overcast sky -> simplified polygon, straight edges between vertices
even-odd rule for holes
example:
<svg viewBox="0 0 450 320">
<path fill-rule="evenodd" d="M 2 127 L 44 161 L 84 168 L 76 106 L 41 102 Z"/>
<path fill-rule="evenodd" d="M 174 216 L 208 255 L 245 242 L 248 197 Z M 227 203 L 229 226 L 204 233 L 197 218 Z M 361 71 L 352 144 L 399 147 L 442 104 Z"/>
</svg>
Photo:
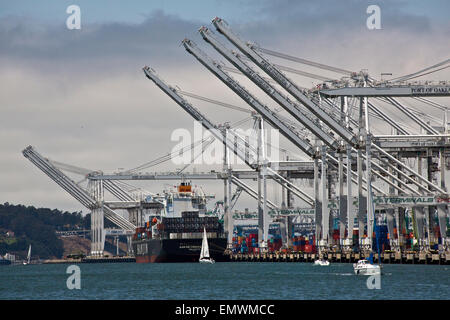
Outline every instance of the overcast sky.
<svg viewBox="0 0 450 320">
<path fill-rule="evenodd" d="M 170 84 L 177 85 L 184 90 L 249 108 L 179 45 L 184 37 L 191 38 L 210 54 L 215 56 L 213 50 L 198 36 L 197 29 L 204 24 L 211 27 L 210 20 L 216 16 L 223 17 L 242 38 L 254 41 L 263 47 L 331 65 L 357 71 L 365 68 L 377 79 L 382 72 L 390 72 L 397 76 L 413 72 L 448 58 L 450 51 L 450 1 L 293 1 L 162 1 L 19 1 L 0 1 L 0 202 L 6 202 L 67 210 L 87 210 L 23 157 L 21 152 L 27 145 L 33 145 L 43 155 L 55 160 L 87 168 L 111 172 L 121 168 L 132 168 L 169 152 L 177 142 L 170 141 L 171 133 L 178 128 L 193 130 L 192 118 L 145 78 L 141 67 L 150 65 Z M 245 118 L 245 114 L 190 100 L 216 122 L 235 121 Z M 366 26 L 366 7 L 375 3 L 381 7 L 381 30 L 369 30 Z M 81 9 L 81 30 L 68 30 L 66 26 L 66 7 L 76 3 Z M 222 198 L 222 183 L 203 183 L 205 191 Z M 147 189 L 159 193 L 166 183 L 147 183 Z M 448 71 L 431 75 L 434 80 L 450 80 Z M 299 85 L 310 87 L 318 82 L 310 79 L 298 78 Z M 244 197 L 238 208 L 257 206 L 254 202 Z M 175 170 L 176 166 L 170 163 L 151 170 L 163 171 Z"/>
</svg>

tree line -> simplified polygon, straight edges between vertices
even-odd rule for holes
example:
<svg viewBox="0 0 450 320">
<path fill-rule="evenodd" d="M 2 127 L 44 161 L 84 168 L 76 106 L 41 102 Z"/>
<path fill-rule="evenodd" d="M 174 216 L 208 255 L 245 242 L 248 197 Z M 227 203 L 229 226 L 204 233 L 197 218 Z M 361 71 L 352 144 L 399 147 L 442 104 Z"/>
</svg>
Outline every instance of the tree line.
<svg viewBox="0 0 450 320">
<path fill-rule="evenodd" d="M 55 232 L 79 229 L 90 230 L 90 214 L 82 215 L 82 212 L 64 212 L 57 209 L 41 208 L 35 208 L 34 206 L 14 205 L 7 202 L 0 206 L 0 254 L 3 255 L 7 252 L 12 253 L 26 254 L 29 245 L 32 244 L 32 257 L 38 256 L 43 259 L 50 258 L 61 258 L 64 252 L 62 240 L 57 237 Z M 14 237 L 6 237 L 6 231 L 14 231 Z M 109 225 L 105 220 L 105 227 Z"/>
</svg>

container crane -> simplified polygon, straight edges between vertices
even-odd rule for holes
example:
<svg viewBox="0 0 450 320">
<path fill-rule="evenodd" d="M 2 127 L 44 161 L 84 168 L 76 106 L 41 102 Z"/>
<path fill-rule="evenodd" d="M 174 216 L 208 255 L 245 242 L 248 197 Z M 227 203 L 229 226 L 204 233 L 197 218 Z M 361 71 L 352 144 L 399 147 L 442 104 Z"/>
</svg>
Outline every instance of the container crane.
<svg viewBox="0 0 450 320">
<path fill-rule="evenodd" d="M 274 98 L 273 94 L 273 90 L 267 82 L 263 82 L 264 80 L 255 73 L 252 69 L 245 65 L 242 61 L 238 59 L 229 52 L 227 52 L 221 44 L 217 44 L 214 40 L 207 36 L 207 29 L 203 27 L 199 30 L 202 34 L 203 38 L 213 45 L 217 51 L 226 57 L 228 60 L 251 80 L 259 86 L 264 91 L 270 96 Z M 198 49 L 192 41 L 185 39 L 183 42 L 183 44 L 188 51 L 192 54 L 204 65 L 220 79 L 226 84 L 236 93 L 248 103 L 253 107 L 251 103 L 257 100 L 250 96 L 252 101 L 246 100 L 246 97 L 249 97 L 248 92 L 243 95 L 240 93 L 244 92 L 235 86 L 229 84 L 233 83 L 222 70 L 220 65 L 212 61 L 206 62 L 204 62 L 207 57 L 202 51 Z M 372 172 L 379 177 L 384 181 L 392 185 L 389 180 L 382 176 L 387 173 L 382 167 L 372 160 L 369 154 L 371 148 L 370 146 L 366 148 L 367 155 L 363 157 L 362 152 L 358 151 L 354 148 L 352 148 L 352 152 L 357 151 L 359 157 L 366 159 L 367 165 L 369 169 L 368 173 L 369 177 Z M 397 173 L 405 177 L 409 182 L 414 183 L 418 186 L 419 190 L 423 187 L 413 179 L 394 166 L 388 163 L 388 166 L 393 168 Z M 391 179 L 392 178 L 414 194 L 420 194 L 415 190 L 409 187 L 407 184 L 397 177 L 390 175 Z M 219 69 L 222 73 L 226 75 L 225 77 L 221 76 L 218 72 L 211 68 L 212 65 L 215 69 Z M 276 81 L 284 88 L 293 95 L 296 96 L 291 92 L 279 81 Z M 370 166 L 372 165 L 382 172 L 383 174 L 373 170 Z M 360 212 L 358 220 L 363 219 L 361 210 Z M 348 135 L 346 139 L 346 137 L 341 135 L 342 138 L 348 142 Z M 357 141 L 356 136 L 353 136 L 352 142 Z M 370 209 L 368 208 L 372 206 L 368 203 L 367 207 L 368 209 L 368 215 L 369 213 Z M 265 70 L 270 76 L 276 80 L 273 75 Z M 286 105 L 280 104 L 284 108 L 289 111 L 286 107 Z M 191 48 L 194 48 L 194 51 L 198 51 L 196 55 Z M 274 66 L 271 67 L 281 74 Z M 358 174 L 358 175 L 362 175 L 362 169 Z M 360 199 L 360 211 L 362 203 Z M 342 133 L 342 130 L 334 130 L 337 131 Z M 360 193 L 359 197 L 362 198 L 362 194 Z M 299 100 L 305 105 L 304 101 Z M 362 165 L 359 165 L 359 168 L 362 168 Z M 347 128 L 340 127 L 344 130 Z M 385 115 L 381 113 L 381 117 Z M 325 161 L 325 157 L 321 162 Z M 290 110 L 291 115 L 293 110 Z M 265 67 L 259 66 L 263 69 Z M 274 100 L 278 102 L 276 98 Z M 296 117 L 298 121 L 299 117 Z M 328 124 L 327 121 L 323 121 Z M 257 65 L 259 64 L 254 61 Z M 314 104 L 311 100 L 309 101 Z M 362 182 L 357 184 L 360 185 Z M 397 189 L 401 190 L 396 186 Z M 292 86 L 287 86 L 290 88 Z M 348 156 L 350 154 L 347 152 Z M 264 65 L 267 67 L 267 64 Z M 305 150 L 301 148 L 303 151 Z M 322 198 L 326 199 L 325 197 Z M 380 114 L 380 112 L 377 113 Z M 312 133 L 315 134 L 315 132 Z M 361 224 L 360 227 L 361 230 Z"/>
<path fill-rule="evenodd" d="M 295 85 L 267 60 L 252 49 L 241 40 L 238 36 L 234 34 L 225 22 L 219 18 L 213 19 L 213 23 L 219 32 L 223 34 L 226 38 L 242 51 L 246 56 L 262 69 L 285 89 L 301 102 L 313 113 L 334 130 L 338 133 L 342 133 L 340 135 L 343 139 L 351 144 L 358 139 L 353 134 L 347 131 L 348 135 L 344 134 L 346 129 L 336 122 L 334 124 L 326 119 L 328 115 L 325 111 L 322 115 L 321 111 L 322 109 L 305 97 Z M 407 175 L 405 174 L 394 166 L 392 166 L 396 172 L 406 177 Z M 401 164 L 402 167 L 411 172 L 412 171 L 403 164 Z M 209 42 L 216 47 L 216 41 L 214 45 L 209 36 Z M 379 167 L 375 162 L 371 161 L 371 164 Z M 414 183 L 414 180 L 409 177 L 410 182 Z M 206 37 L 206 31 L 201 34 Z M 313 110 L 319 110 L 315 114 Z M 420 184 L 415 184 L 420 188 L 421 188 Z M 395 100 L 391 102 L 398 104 Z M 427 181 L 428 185 L 433 183 Z M 232 63 L 237 63 L 234 59 Z M 417 176 L 420 176 L 416 173 L 413 173 Z M 438 187 L 433 184 L 434 188 Z M 403 183 L 400 179 L 399 183 Z M 220 48 L 218 45 L 216 49 Z M 338 130 L 335 128 L 341 129 L 343 130 Z M 354 136 L 351 139 L 350 136 Z M 312 133 L 317 135 L 315 132 Z"/>
<path fill-rule="evenodd" d="M 260 55 L 249 45 L 244 43 L 238 36 L 234 34 L 226 23 L 221 19 L 216 17 L 212 22 L 218 31 L 222 34 L 240 50 L 252 61 L 262 69 L 271 77 L 276 81 L 286 90 L 290 93 L 306 106 L 311 112 L 318 110 L 318 112 L 314 114 L 339 134 L 345 141 L 349 142 L 357 140 L 355 136 L 351 137 L 352 133 L 345 135 L 345 131 L 338 129 L 345 129 L 336 122 L 331 126 L 332 122 L 327 121 L 327 114 L 322 114 L 318 106 L 310 101 L 306 101 L 305 98 L 294 84 L 266 59 Z M 400 166 L 406 170 L 414 172 L 413 174 L 418 178 L 422 180 L 419 174 L 401 163 Z M 426 183 L 442 193 L 442 189 L 441 189 L 427 180 Z M 448 90 L 443 90 L 442 95 L 448 95 Z M 391 98 L 393 104 L 399 105 L 396 101 Z M 435 130 L 427 126 L 428 131 Z M 355 88 L 344 88 L 350 90 Z M 318 107 L 314 109 L 314 104 Z M 391 166 L 395 169 L 398 169 L 394 166 Z M 396 171 L 401 174 L 400 170 Z M 367 88 L 371 90 L 375 88 Z M 364 90 L 364 88 L 360 88 L 359 89 Z M 374 89 L 378 90 L 379 88 Z"/>
<path fill-rule="evenodd" d="M 237 83 L 234 79 L 221 69 L 221 65 L 213 61 L 190 40 L 186 39 L 183 40 L 183 44 L 188 52 L 192 54 L 206 67 L 236 93 L 253 108 L 262 115 L 265 120 L 272 124 L 275 128 L 279 129 L 284 136 L 298 147 L 310 157 L 314 158 L 318 156 L 318 152 L 315 147 L 312 146 L 309 141 L 302 138 L 288 126 L 284 122 L 280 117 L 267 107 L 263 105 L 252 95 L 244 88 Z M 381 193 L 385 193 L 377 188 L 375 190 Z M 357 173 L 352 171 L 352 175 L 357 176 Z M 334 157 L 332 161 L 337 161 Z M 380 175 L 377 171 L 375 174 Z"/>
<path fill-rule="evenodd" d="M 103 221 L 104 217 L 111 221 L 119 227 L 132 233 L 137 227 L 122 217 L 102 202 L 101 196 L 102 192 L 102 183 L 96 183 L 93 187 L 94 191 L 92 195 L 86 190 L 82 188 L 60 170 L 47 159 L 40 155 L 31 145 L 23 150 L 23 155 L 38 168 L 43 172 L 84 206 L 91 211 L 91 255 L 102 255 L 103 253 L 105 232 L 104 231 Z"/>
<path fill-rule="evenodd" d="M 266 120 L 273 126 L 281 131 L 281 133 L 309 156 L 315 159 L 315 171 L 318 172 L 318 157 L 320 153 L 308 141 L 301 138 L 290 128 L 271 110 L 267 107 L 263 105 L 251 94 L 229 75 L 221 69 L 221 66 L 217 63 L 213 61 L 190 40 L 185 38 L 182 43 L 188 52 L 192 54 L 201 63 L 237 94 L 262 116 Z M 322 220 L 322 211 L 324 212 L 323 216 L 326 221 L 328 216 L 326 211 L 329 209 L 325 206 L 322 206 L 318 198 L 318 184 L 315 184 L 316 196 L 315 203 L 316 211 L 316 223 Z M 326 201 L 328 197 L 326 194 L 326 189 L 322 188 L 322 198 Z M 324 165 L 326 158 L 322 158 L 322 171 L 325 170 Z M 323 236 L 325 237 L 329 230 L 325 230 Z M 316 173 L 314 177 L 318 177 Z"/>
<path fill-rule="evenodd" d="M 234 151 L 237 156 L 242 160 L 251 168 L 255 170 L 258 168 L 257 161 L 254 156 L 246 151 L 245 152 L 237 147 L 234 142 L 234 138 L 226 137 L 228 138 L 224 140 L 222 135 L 218 133 L 218 127 L 196 108 L 182 97 L 179 90 L 174 89 L 168 85 L 158 76 L 154 70 L 148 67 L 144 67 L 144 72 L 148 78 L 154 82 L 160 89 L 168 95 L 196 120 L 200 122 L 207 130 L 211 130 L 211 132 L 215 138 L 227 145 L 228 148 Z M 285 179 L 274 171 L 270 172 L 275 176 L 273 179 L 279 183 L 308 204 L 313 206 L 313 198 L 292 183 L 286 183 Z M 245 150 L 250 150 L 253 148 L 245 141 Z M 235 136 L 230 130 L 227 135 L 230 136 Z"/>
<path fill-rule="evenodd" d="M 333 149 L 337 150 L 339 149 L 339 145 L 336 139 L 330 135 L 317 125 L 315 121 L 311 120 L 308 115 L 304 112 L 295 104 L 268 83 L 247 65 L 217 40 L 209 29 L 205 27 L 201 27 L 199 31 L 204 39 L 209 43 L 221 54 L 237 68 L 279 104 L 307 128 L 317 137 Z M 376 172 L 374 173 L 383 179 L 382 175 Z M 200 52 L 199 56 L 204 56 L 206 55 Z M 313 153 L 308 156 L 314 157 Z M 375 162 L 375 166 L 379 167 Z M 335 161 L 339 160 L 333 159 Z"/>
<path fill-rule="evenodd" d="M 309 156 L 311 157 L 315 155 L 316 151 L 314 147 L 309 142 L 304 140 L 295 133 L 271 110 L 241 86 L 234 79 L 221 69 L 219 64 L 213 61 L 202 51 L 198 47 L 194 42 L 188 39 L 184 39 L 182 42 L 187 51 L 196 57 L 198 61 L 214 74 L 231 89 L 246 102 L 268 122 L 275 128 L 279 128 L 285 137 Z"/>
<path fill-rule="evenodd" d="M 225 146 L 232 150 L 240 158 L 253 169 L 259 169 L 259 162 L 252 157 L 247 151 L 250 146 L 244 151 L 240 149 L 234 142 L 234 139 L 230 139 L 231 132 L 225 135 L 224 132 L 219 132 L 218 127 L 214 124 L 181 96 L 177 90 L 167 85 L 164 81 L 159 78 L 154 70 L 148 67 L 144 67 L 143 70 L 146 76 L 151 80 L 163 91 L 170 97 L 196 120 L 200 122 L 206 129 L 210 130 L 214 137 L 223 142 Z M 291 183 L 282 180 L 283 178 L 277 172 L 273 171 L 272 173 L 275 177 L 281 179 L 275 179 L 277 182 L 297 196 L 312 206 L 314 202 L 313 198 Z M 228 212 L 227 228 L 228 232 L 229 243 L 231 243 L 231 239 L 232 229 L 230 232 L 230 225 L 232 226 L 232 220 L 231 212 Z M 242 182 L 239 184 L 236 177 L 231 177 L 231 181 L 248 192 Z M 303 143 L 297 135 L 294 136 Z M 256 198 L 261 199 L 260 195 Z M 262 199 L 265 199 L 265 194 Z M 251 192 L 248 193 L 252 196 Z M 258 173 L 258 179 L 260 176 Z"/>
</svg>

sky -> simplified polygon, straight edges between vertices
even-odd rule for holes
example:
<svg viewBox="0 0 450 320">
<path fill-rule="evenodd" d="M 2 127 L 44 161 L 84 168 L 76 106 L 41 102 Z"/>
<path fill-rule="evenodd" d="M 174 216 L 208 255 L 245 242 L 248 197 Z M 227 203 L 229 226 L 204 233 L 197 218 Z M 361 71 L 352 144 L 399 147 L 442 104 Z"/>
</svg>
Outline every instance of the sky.
<svg viewBox="0 0 450 320">
<path fill-rule="evenodd" d="M 334 66 L 357 71 L 367 69 L 376 79 L 384 72 L 391 72 L 395 76 L 407 74 L 449 58 L 450 46 L 450 1 L 366 1 L 360 0 L 332 1 L 270 0 L 192 1 L 30 1 L 2 1 L 0 8 L 0 201 L 73 211 L 88 211 L 24 158 L 21 152 L 27 145 L 33 145 L 44 157 L 81 167 L 109 172 L 132 168 L 170 152 L 177 143 L 170 138 L 175 129 L 183 128 L 193 131 L 193 119 L 144 77 L 142 67 L 149 64 L 167 82 L 184 90 L 247 108 L 243 102 L 185 51 L 180 44 L 185 37 L 192 39 L 213 57 L 223 61 L 198 35 L 197 29 L 204 24 L 214 30 L 210 20 L 217 16 L 224 18 L 243 39 L 250 40 L 263 47 Z M 190 99 L 202 111 L 218 123 L 243 119 L 247 115 Z M 81 11 L 81 30 L 69 30 L 66 26 L 67 6 L 77 4 Z M 381 8 L 381 30 L 369 30 L 366 25 L 368 6 L 374 4 Z M 194 182 L 202 185 L 204 190 L 221 200 L 223 185 L 219 182 Z M 157 193 L 174 182 L 150 182 L 145 184 L 147 189 Z M 270 100 L 239 75 L 235 77 L 269 104 Z M 257 204 L 244 196 L 237 207 L 254 209 Z M 292 77 L 302 86 L 309 87 L 318 84 L 316 80 Z M 151 171 L 173 171 L 178 167 L 171 162 Z M 433 80 L 449 80 L 449 73 L 445 71 L 431 75 Z M 198 167 L 196 171 L 210 171 L 212 167 Z M 279 194 L 273 190 L 272 198 L 279 202 Z M 310 72 L 307 66 L 290 65 Z M 391 117 L 400 121 L 399 115 L 394 112 Z M 221 41 L 232 46 L 222 36 Z M 292 148 L 293 155 L 301 153 Z"/>
</svg>

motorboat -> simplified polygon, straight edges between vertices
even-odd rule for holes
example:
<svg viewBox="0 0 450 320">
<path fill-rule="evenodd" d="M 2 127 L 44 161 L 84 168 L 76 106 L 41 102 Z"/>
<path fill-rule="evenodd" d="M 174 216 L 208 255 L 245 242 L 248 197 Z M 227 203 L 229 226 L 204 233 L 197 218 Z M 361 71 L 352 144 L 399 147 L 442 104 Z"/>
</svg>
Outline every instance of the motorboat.
<svg viewBox="0 0 450 320">
<path fill-rule="evenodd" d="M 372 264 L 374 263 L 369 260 L 366 259 L 360 260 L 357 263 L 353 264 L 355 274 L 358 275 L 368 275 L 381 274 L 381 269 L 380 265 L 376 264 Z"/>
</svg>

